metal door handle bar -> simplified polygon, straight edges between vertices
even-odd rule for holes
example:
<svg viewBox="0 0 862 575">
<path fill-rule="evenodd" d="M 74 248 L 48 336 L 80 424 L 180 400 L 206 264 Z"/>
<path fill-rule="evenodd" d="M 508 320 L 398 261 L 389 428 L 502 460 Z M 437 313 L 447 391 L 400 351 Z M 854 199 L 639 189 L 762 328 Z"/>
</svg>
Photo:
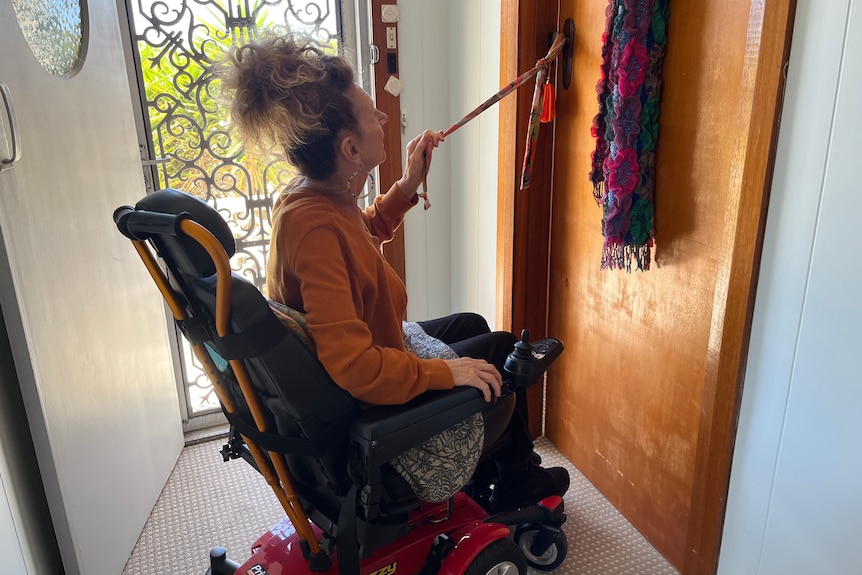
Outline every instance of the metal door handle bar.
<svg viewBox="0 0 862 575">
<path fill-rule="evenodd" d="M 21 145 L 19 139 L 19 132 L 11 94 L 10 90 L 6 84 L 0 82 L 0 92 L 2 95 L 7 116 L 10 122 L 10 129 L 12 141 L 12 157 L 9 159 L 0 160 L 0 172 L 12 168 L 15 163 L 20 160 L 21 154 Z"/>
</svg>

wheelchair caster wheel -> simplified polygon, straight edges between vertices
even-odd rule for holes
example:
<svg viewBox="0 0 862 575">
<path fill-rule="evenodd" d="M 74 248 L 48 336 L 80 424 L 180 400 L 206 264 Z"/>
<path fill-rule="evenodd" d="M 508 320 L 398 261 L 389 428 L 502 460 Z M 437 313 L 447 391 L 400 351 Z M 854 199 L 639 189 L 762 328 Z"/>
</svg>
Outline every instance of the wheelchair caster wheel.
<svg viewBox="0 0 862 575">
<path fill-rule="evenodd" d="M 542 571 L 550 571 L 558 567 L 565 560 L 567 553 L 567 540 L 564 532 L 560 531 L 553 535 L 550 543 L 541 543 L 542 531 L 533 527 L 523 527 L 516 530 L 514 538 L 518 546 L 523 553 L 529 566 Z"/>
<path fill-rule="evenodd" d="M 527 569 L 527 563 L 523 554 L 516 544 L 509 538 L 495 540 L 478 554 L 463 575 L 526 575 Z"/>
<path fill-rule="evenodd" d="M 227 558 L 227 553 L 225 547 L 214 547 L 210 552 L 210 568 L 207 570 L 206 575 L 234 575 L 240 567 L 240 564 Z"/>
</svg>

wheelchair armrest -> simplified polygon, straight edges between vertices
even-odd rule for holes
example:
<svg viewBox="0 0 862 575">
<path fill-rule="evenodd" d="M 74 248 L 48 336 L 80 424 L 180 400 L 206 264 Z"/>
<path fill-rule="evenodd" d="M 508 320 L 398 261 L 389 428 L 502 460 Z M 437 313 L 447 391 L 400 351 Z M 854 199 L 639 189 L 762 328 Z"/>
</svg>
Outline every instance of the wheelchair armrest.
<svg viewBox="0 0 862 575">
<path fill-rule="evenodd" d="M 363 411 L 352 423 L 350 432 L 352 441 L 360 448 L 367 465 L 378 466 L 409 449 L 418 445 L 451 426 L 484 409 L 489 405 L 477 389 L 468 387 L 460 387 L 451 390 L 427 392 L 402 405 L 384 406 L 373 406 Z"/>
</svg>

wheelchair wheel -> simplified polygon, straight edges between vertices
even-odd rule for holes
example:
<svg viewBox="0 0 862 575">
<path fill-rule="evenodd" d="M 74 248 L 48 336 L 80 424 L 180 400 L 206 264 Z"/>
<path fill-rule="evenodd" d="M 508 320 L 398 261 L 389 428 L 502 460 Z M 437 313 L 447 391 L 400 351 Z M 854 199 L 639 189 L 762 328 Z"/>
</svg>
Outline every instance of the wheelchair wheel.
<svg viewBox="0 0 862 575">
<path fill-rule="evenodd" d="M 526 575 L 527 569 L 527 563 L 523 554 L 516 544 L 511 539 L 505 538 L 494 541 L 479 553 L 467 569 L 464 575 Z"/>
<path fill-rule="evenodd" d="M 552 544 L 545 552 L 540 555 L 534 554 L 531 550 L 532 545 L 539 533 L 538 529 L 529 526 L 516 529 L 514 540 L 524 556 L 528 565 L 539 570 L 546 571 L 550 571 L 558 567 L 565 559 L 567 555 L 567 540 L 564 532 L 560 531 Z"/>
</svg>

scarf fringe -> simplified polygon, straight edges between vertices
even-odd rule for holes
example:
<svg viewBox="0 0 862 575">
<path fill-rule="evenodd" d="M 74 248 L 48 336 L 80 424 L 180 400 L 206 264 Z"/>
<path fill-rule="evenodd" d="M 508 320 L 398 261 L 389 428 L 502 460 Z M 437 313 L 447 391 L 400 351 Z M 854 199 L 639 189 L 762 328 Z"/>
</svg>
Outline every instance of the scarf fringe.
<svg viewBox="0 0 862 575">
<path fill-rule="evenodd" d="M 606 243 L 603 248 L 601 264 L 601 270 L 610 269 L 625 269 L 628 273 L 632 273 L 632 263 L 635 262 L 637 271 L 649 271 L 652 258 L 652 242 L 642 245 L 626 245 L 615 243 Z"/>
</svg>

